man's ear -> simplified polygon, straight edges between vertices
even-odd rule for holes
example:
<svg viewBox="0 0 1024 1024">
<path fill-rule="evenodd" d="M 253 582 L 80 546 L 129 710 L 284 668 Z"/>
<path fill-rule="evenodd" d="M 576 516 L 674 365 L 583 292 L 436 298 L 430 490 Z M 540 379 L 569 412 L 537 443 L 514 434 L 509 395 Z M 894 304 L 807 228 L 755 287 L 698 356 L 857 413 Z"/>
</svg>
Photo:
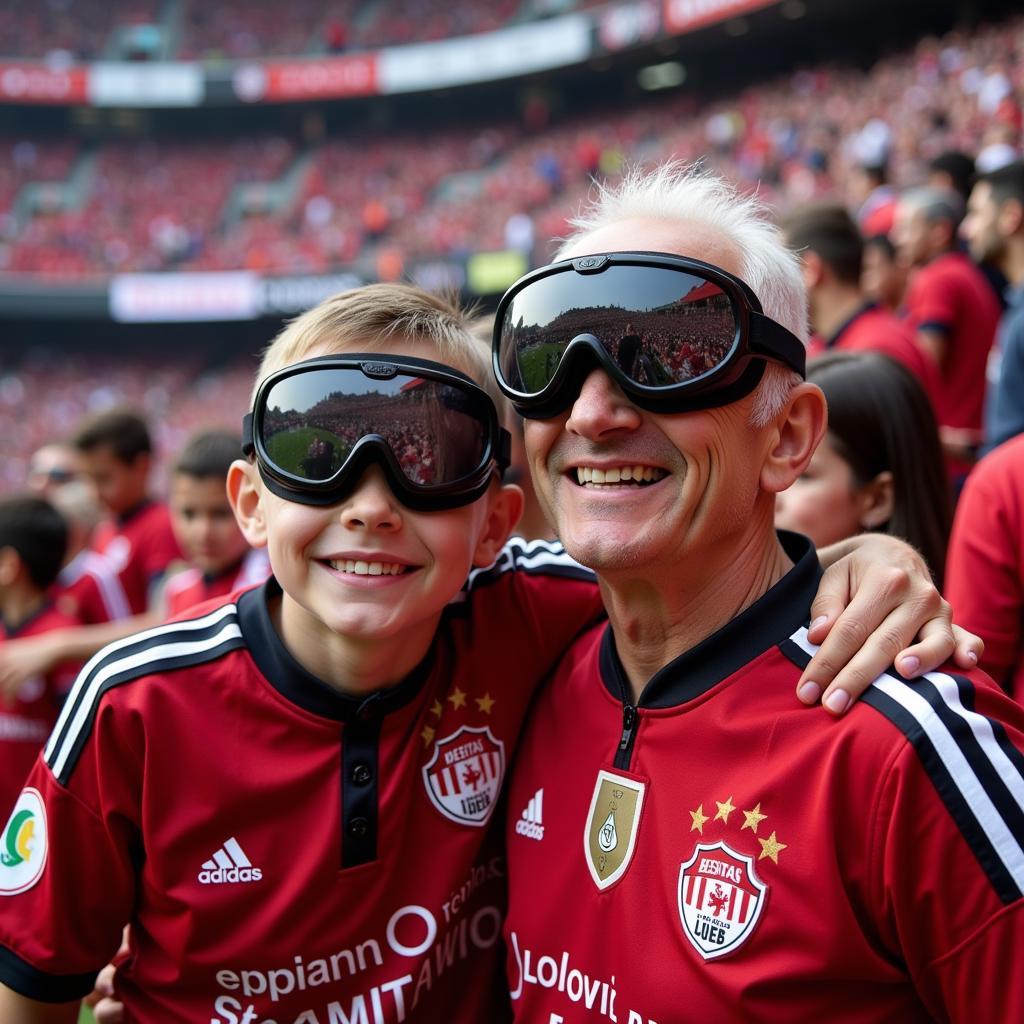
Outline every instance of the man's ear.
<svg viewBox="0 0 1024 1024">
<path fill-rule="evenodd" d="M 763 462 L 760 477 L 761 488 L 766 492 L 776 494 L 788 488 L 804 471 L 827 429 L 827 406 L 824 394 L 817 385 L 804 382 L 793 388 L 786 404 L 774 419 L 775 431 Z"/>
<path fill-rule="evenodd" d="M 1002 203 L 998 212 L 997 221 L 1000 233 L 1004 238 L 1020 233 L 1024 228 L 1024 203 L 1017 199 L 1008 199 Z"/>
<path fill-rule="evenodd" d="M 266 522 L 262 500 L 263 488 L 256 466 L 246 460 L 238 459 L 233 462 L 229 468 L 226 482 L 227 495 L 240 530 L 251 547 L 263 547 L 267 545 Z"/>
<path fill-rule="evenodd" d="M 485 522 L 477 541 L 473 556 L 473 566 L 484 567 L 493 563 L 521 517 L 525 502 L 522 490 L 517 485 L 499 485 L 496 490 L 492 489 L 483 500 L 488 503 Z"/>
<path fill-rule="evenodd" d="M 875 530 L 881 528 L 892 518 L 894 503 L 894 478 L 891 471 L 883 471 L 867 484 L 859 489 L 862 502 L 860 525 L 866 530 Z"/>
<path fill-rule="evenodd" d="M 800 253 L 802 273 L 805 289 L 809 292 L 821 283 L 824 273 L 824 264 L 819 254 L 813 250 L 807 249 Z"/>
</svg>

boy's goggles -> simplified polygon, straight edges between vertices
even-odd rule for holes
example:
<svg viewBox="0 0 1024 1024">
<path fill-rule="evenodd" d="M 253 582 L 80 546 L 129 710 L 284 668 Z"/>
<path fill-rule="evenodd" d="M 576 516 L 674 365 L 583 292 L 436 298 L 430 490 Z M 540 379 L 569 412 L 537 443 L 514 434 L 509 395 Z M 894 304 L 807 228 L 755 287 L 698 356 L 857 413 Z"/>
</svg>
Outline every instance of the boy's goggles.
<svg viewBox="0 0 1024 1024">
<path fill-rule="evenodd" d="M 380 466 L 395 496 L 407 507 L 424 512 L 468 505 L 484 494 L 495 472 L 502 476 L 510 460 L 510 434 L 500 427 L 492 399 L 468 377 L 440 364 L 415 358 L 356 353 L 310 359 L 275 372 L 259 384 L 252 413 L 243 420 L 243 451 L 255 457 L 263 480 L 271 491 L 287 500 L 309 505 L 332 505 L 342 500 L 356 485 L 370 463 Z"/>
<path fill-rule="evenodd" d="M 493 364 L 499 385 L 524 417 L 547 418 L 563 413 L 575 400 L 587 375 L 597 367 L 606 372 L 634 404 L 653 412 L 677 413 L 726 405 L 749 394 L 762 378 L 767 359 L 781 362 L 803 376 L 805 372 L 805 348 L 801 341 L 783 326 L 764 315 L 756 295 L 741 279 L 702 261 L 660 253 L 622 252 L 586 256 L 549 265 L 524 276 L 506 292 L 497 309 L 493 342 Z"/>
</svg>

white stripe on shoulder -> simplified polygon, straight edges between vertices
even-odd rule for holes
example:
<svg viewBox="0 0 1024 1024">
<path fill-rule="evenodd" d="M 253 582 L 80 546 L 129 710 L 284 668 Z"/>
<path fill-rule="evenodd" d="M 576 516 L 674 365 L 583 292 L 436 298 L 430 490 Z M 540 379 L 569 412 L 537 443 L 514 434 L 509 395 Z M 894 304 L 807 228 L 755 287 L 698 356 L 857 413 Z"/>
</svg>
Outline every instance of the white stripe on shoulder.
<svg viewBox="0 0 1024 1024">
<path fill-rule="evenodd" d="M 565 550 L 560 542 L 541 540 L 527 541 L 519 537 L 513 537 L 505 543 L 494 562 L 488 566 L 472 570 L 467 578 L 466 589 L 471 589 L 476 581 L 482 577 L 492 578 L 507 572 L 518 571 L 541 572 L 545 569 L 570 569 L 591 575 L 591 571 L 573 559 Z"/>
<path fill-rule="evenodd" d="M 156 627 L 130 636 L 108 645 L 91 658 L 80 672 L 63 708 L 44 750 L 44 757 L 57 775 L 73 745 L 76 735 L 88 720 L 91 709 L 105 681 L 115 674 L 143 665 L 158 656 L 162 659 L 201 652 L 241 633 L 235 617 L 236 605 L 227 604 L 200 618 Z M 222 628 L 212 637 L 190 642 L 188 635 L 208 629 L 227 619 Z M 166 639 L 157 647 L 145 647 L 133 654 L 131 650 L 141 643 L 156 638 Z M 58 767 L 51 760 L 58 746 L 62 748 Z M 58 740 L 69 724 L 64 740 Z"/>
<path fill-rule="evenodd" d="M 930 741 L 952 779 L 1017 886 L 1024 892 L 1024 851 L 966 758 L 957 741 L 927 699 L 909 683 L 884 672 L 871 684 L 897 703 L 914 718 Z M 1024 780 L 995 738 L 991 720 L 963 706 L 956 681 L 947 673 L 931 672 L 924 676 L 934 686 L 947 708 L 967 725 L 985 756 L 990 761 L 1016 803 L 1024 810 Z M 818 649 L 808 642 L 806 629 L 801 629 L 790 638 L 810 655 Z"/>
</svg>

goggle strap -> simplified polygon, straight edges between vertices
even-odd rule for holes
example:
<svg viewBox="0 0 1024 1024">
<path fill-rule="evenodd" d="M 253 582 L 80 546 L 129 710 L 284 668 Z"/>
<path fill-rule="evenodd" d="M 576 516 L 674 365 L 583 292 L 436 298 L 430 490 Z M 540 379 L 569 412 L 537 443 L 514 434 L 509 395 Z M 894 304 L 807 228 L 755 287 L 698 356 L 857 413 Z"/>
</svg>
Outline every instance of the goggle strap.
<svg viewBox="0 0 1024 1024">
<path fill-rule="evenodd" d="M 794 334 L 780 324 L 758 311 L 750 310 L 750 337 L 749 342 L 752 352 L 782 361 L 802 377 L 806 377 L 806 347 Z"/>
<path fill-rule="evenodd" d="M 503 427 L 499 427 L 495 449 L 494 458 L 501 477 L 503 477 L 511 462 L 511 435 L 509 431 Z"/>
<path fill-rule="evenodd" d="M 252 456 L 255 452 L 255 444 L 253 432 L 253 414 L 250 412 L 244 415 L 242 421 L 241 448 L 244 455 L 248 458 Z"/>
</svg>

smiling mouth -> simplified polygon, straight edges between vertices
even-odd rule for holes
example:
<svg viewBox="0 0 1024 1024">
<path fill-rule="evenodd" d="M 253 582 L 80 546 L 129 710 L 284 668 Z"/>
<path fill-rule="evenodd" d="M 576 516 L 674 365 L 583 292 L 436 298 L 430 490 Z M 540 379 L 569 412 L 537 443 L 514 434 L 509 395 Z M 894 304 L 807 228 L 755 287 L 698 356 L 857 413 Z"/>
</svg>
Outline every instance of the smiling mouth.
<svg viewBox="0 0 1024 1024">
<path fill-rule="evenodd" d="M 345 559 L 338 560 L 325 560 L 327 565 L 338 572 L 366 576 L 394 576 L 401 575 L 413 567 L 397 563 L 387 563 L 383 562 Z"/>
<path fill-rule="evenodd" d="M 576 483 L 582 486 L 600 486 L 628 484 L 632 486 L 647 486 L 660 480 L 669 475 L 666 470 L 656 467 L 635 465 L 603 469 L 581 466 L 575 468 Z"/>
</svg>

